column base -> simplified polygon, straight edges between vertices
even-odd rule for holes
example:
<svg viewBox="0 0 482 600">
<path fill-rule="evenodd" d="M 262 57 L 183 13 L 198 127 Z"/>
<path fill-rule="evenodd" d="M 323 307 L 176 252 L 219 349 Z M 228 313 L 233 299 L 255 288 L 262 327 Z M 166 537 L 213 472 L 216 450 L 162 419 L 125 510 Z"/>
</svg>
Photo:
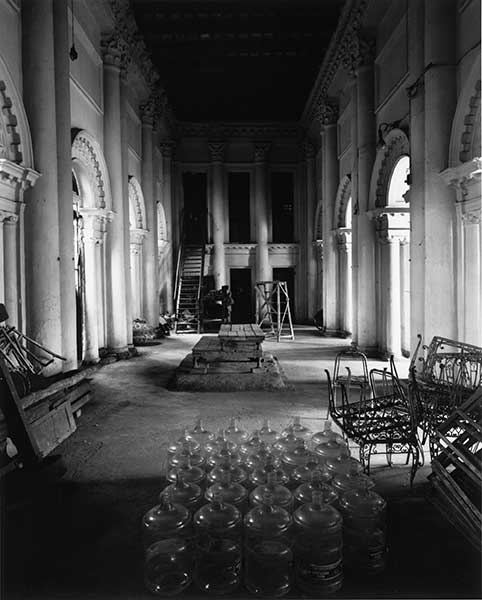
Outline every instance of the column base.
<svg viewBox="0 0 482 600">
<path fill-rule="evenodd" d="M 120 360 L 121 359 L 126 359 L 130 358 L 130 353 L 128 345 L 123 347 L 117 347 L 109 348 L 108 351 L 108 356 L 112 356 Z"/>
<path fill-rule="evenodd" d="M 345 339 L 351 337 L 351 333 L 343 330 L 326 328 L 322 331 L 322 336 L 327 337 L 334 337 L 341 338 Z"/>
<path fill-rule="evenodd" d="M 374 358 L 384 360 L 389 360 L 389 356 L 385 359 L 385 353 L 378 348 L 378 346 L 357 346 L 357 350 L 361 352 L 367 356 L 367 358 Z"/>
</svg>

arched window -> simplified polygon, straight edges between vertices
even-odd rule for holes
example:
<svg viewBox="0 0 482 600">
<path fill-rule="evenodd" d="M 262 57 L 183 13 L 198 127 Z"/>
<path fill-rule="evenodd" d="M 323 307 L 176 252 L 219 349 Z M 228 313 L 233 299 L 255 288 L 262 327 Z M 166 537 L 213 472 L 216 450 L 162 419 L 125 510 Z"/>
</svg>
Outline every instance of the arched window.
<svg viewBox="0 0 482 600">
<path fill-rule="evenodd" d="M 391 175 L 388 190 L 388 199 L 387 203 L 389 206 L 398 205 L 402 205 L 406 202 L 404 196 L 409 189 L 408 178 L 410 167 L 410 160 L 408 156 L 402 156 L 395 165 Z"/>
</svg>

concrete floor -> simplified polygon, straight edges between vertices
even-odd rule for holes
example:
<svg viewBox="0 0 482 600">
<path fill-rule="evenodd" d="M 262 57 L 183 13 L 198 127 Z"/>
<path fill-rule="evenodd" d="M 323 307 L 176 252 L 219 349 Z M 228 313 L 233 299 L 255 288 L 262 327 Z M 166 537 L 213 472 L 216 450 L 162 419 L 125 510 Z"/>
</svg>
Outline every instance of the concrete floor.
<svg viewBox="0 0 482 600">
<path fill-rule="evenodd" d="M 165 469 L 166 446 L 199 416 L 210 430 L 226 424 L 231 416 L 238 416 L 246 429 L 253 430 L 267 417 L 275 428 L 283 428 L 293 416 L 300 415 L 310 427 L 318 431 L 327 415 L 327 395 L 323 368 L 332 369 L 335 352 L 348 345 L 346 340 L 322 338 L 314 328 L 298 327 L 295 341 L 265 342 L 264 349 L 278 357 L 291 388 L 281 392 L 195 393 L 168 391 L 167 385 L 175 368 L 199 338 L 196 334 L 166 337 L 159 346 L 140 348 L 140 357 L 104 366 L 94 376 L 95 399 L 85 407 L 76 432 L 58 448 L 67 470 L 63 478 L 49 483 L 43 478 L 31 480 L 28 487 L 20 490 L 13 480 L 7 489 L 10 505 L 7 515 L 6 552 L 6 599 L 108 599 L 135 600 L 152 597 L 143 590 L 139 528 L 141 515 L 156 502 Z M 413 491 L 409 489 L 409 469 L 401 465 L 388 469 L 382 459 L 373 471 L 378 490 L 388 500 L 388 530 L 390 557 L 386 573 L 374 579 L 365 581 L 347 579 L 338 598 L 481 598 L 479 558 L 426 499 L 430 487 L 426 479 L 428 467 L 419 470 Z M 403 359 L 398 364 L 400 376 L 406 374 L 408 361 Z M 195 590 L 186 593 L 185 598 L 196 598 Z M 388 365 L 370 360 L 370 367 Z M 246 598 L 241 590 L 234 598 Z"/>
</svg>

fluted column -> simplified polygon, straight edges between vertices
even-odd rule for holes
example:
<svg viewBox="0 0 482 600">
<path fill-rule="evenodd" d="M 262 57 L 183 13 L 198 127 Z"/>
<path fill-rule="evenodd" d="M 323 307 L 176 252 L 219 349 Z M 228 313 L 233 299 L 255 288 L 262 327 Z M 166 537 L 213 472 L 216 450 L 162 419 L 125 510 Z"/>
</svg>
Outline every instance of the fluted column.
<svg viewBox="0 0 482 600">
<path fill-rule="evenodd" d="M 318 119 L 322 128 L 322 148 L 324 159 L 323 188 L 322 223 L 324 244 L 323 263 L 323 308 L 325 327 L 325 334 L 334 335 L 340 330 L 339 313 L 340 302 L 338 297 L 337 274 L 337 255 L 336 240 L 332 233 L 334 226 L 334 210 L 339 179 L 337 149 L 337 135 L 336 126 L 338 115 L 338 107 L 325 99 L 318 107 Z"/>
<path fill-rule="evenodd" d="M 145 202 L 146 214 L 146 224 L 147 232 L 144 240 L 143 255 L 143 307 L 142 312 L 147 322 L 152 326 L 157 326 L 159 321 L 159 288 L 157 262 L 158 251 L 157 246 L 158 237 L 157 232 L 157 206 L 154 191 L 153 150 L 153 127 L 154 117 L 157 109 L 155 96 L 153 96 L 141 107 L 142 117 L 142 188 Z"/>
<path fill-rule="evenodd" d="M 316 285 L 317 271 L 315 241 L 315 233 L 316 193 L 315 148 L 311 142 L 307 141 L 304 146 L 306 166 L 306 232 L 304 236 L 306 252 L 306 273 L 307 295 L 307 318 L 312 322 L 311 320 L 319 308 L 318 300 L 316 297 Z"/>
<path fill-rule="evenodd" d="M 257 245 L 256 258 L 256 281 L 271 281 L 272 277 L 272 271 L 269 262 L 268 231 L 269 221 L 267 195 L 267 156 L 271 144 L 266 142 L 255 142 L 254 147 L 255 175 L 255 196 L 256 218 L 256 241 Z"/>
<path fill-rule="evenodd" d="M 121 40 L 115 36 L 103 40 L 102 45 L 104 53 L 104 151 L 110 177 L 112 198 L 113 218 L 110 224 L 107 237 L 107 267 L 108 283 L 107 338 L 108 347 L 111 351 L 118 354 L 126 354 L 128 342 L 127 320 L 126 275 L 125 228 L 130 229 L 124 217 L 124 179 L 122 155 L 121 97 L 120 80 L 120 72 L 124 51 Z"/>
<path fill-rule="evenodd" d="M 225 218 L 224 171 L 223 163 L 224 159 L 225 146 L 224 142 L 209 142 L 209 149 L 211 154 L 212 194 L 211 204 L 212 220 L 213 260 L 213 266 L 214 284 L 216 289 L 220 289 L 227 282 L 226 277 L 225 256 L 224 245 L 226 237 L 225 228 Z"/>
<path fill-rule="evenodd" d="M 19 266 L 18 262 L 19 254 L 18 234 L 19 226 L 19 219 L 18 215 L 8 215 L 3 221 L 4 267 L 4 293 L 5 303 L 9 316 L 9 323 L 18 327 L 20 322 L 19 289 Z"/>
<path fill-rule="evenodd" d="M 62 308 L 60 274 L 60 237 L 59 202 L 66 200 L 59 197 L 58 147 L 57 143 L 55 45 L 53 10 L 53 0 L 26 0 L 22 5 L 22 38 L 23 84 L 24 99 L 30 127 L 36 169 L 42 174 L 36 185 L 29 193 L 28 208 L 25 215 L 26 253 L 27 334 L 60 355 L 63 351 L 62 334 Z M 61 362 L 56 361 L 44 372 L 50 375 L 62 369 Z"/>
<path fill-rule="evenodd" d="M 166 221 L 166 231 L 168 238 L 168 243 L 165 248 L 165 263 L 166 267 L 165 271 L 166 283 L 166 310 L 171 314 L 174 308 L 173 299 L 174 295 L 173 284 L 174 261 L 172 239 L 173 241 L 173 229 L 174 225 L 173 218 L 172 193 L 172 159 L 174 148 L 174 144 L 170 141 L 163 141 L 160 145 L 162 156 L 162 203 L 164 208 Z"/>
<path fill-rule="evenodd" d="M 82 236 L 84 260 L 84 286 L 85 316 L 85 345 L 83 361 L 88 364 L 98 363 L 99 357 L 98 314 L 98 285 L 97 269 L 100 267 L 97 264 L 97 250 L 96 248 L 100 241 L 101 236 L 98 210 L 81 209 L 83 223 Z"/>
</svg>

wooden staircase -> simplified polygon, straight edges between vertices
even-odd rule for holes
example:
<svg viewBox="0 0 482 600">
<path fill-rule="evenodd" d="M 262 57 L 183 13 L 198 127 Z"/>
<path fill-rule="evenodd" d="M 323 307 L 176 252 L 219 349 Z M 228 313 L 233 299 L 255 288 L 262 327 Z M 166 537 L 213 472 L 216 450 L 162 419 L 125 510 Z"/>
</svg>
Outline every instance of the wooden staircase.
<svg viewBox="0 0 482 600">
<path fill-rule="evenodd" d="M 205 246 L 201 243 L 195 244 L 183 243 L 179 253 L 176 289 L 176 324 L 175 329 L 176 333 L 200 333 L 201 329 L 201 292 L 204 269 Z"/>
</svg>

